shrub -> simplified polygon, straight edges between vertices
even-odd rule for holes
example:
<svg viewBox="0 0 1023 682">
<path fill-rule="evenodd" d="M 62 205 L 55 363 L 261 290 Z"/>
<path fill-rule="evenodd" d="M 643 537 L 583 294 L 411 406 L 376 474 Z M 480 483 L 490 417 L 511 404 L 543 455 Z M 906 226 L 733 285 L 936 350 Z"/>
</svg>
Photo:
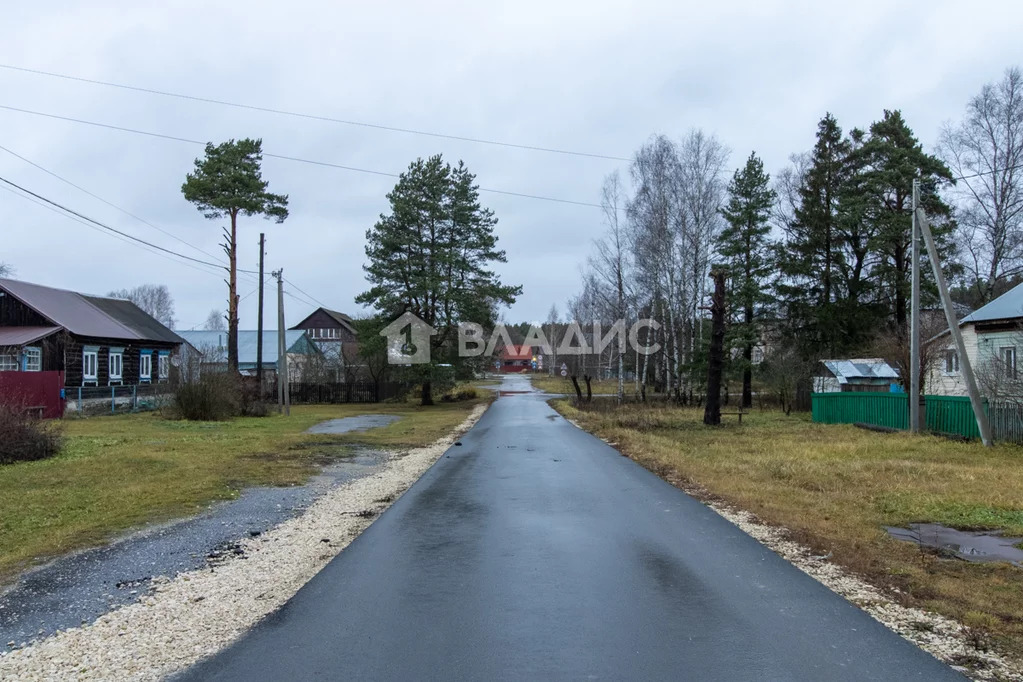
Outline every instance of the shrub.
<svg viewBox="0 0 1023 682">
<path fill-rule="evenodd" d="M 441 402 L 456 402 L 470 400 L 476 400 L 479 396 L 479 392 L 476 387 L 466 384 L 453 386 L 440 396 Z"/>
<path fill-rule="evenodd" d="M 194 421 L 217 421 L 229 419 L 240 413 L 240 388 L 238 378 L 226 373 L 205 373 L 195 381 L 181 385 L 174 397 L 173 416 Z"/>
<path fill-rule="evenodd" d="M 28 415 L 19 406 L 0 405 L 0 464 L 44 459 L 55 455 L 60 451 L 63 441 L 62 429 L 57 422 L 40 420 Z"/>
</svg>

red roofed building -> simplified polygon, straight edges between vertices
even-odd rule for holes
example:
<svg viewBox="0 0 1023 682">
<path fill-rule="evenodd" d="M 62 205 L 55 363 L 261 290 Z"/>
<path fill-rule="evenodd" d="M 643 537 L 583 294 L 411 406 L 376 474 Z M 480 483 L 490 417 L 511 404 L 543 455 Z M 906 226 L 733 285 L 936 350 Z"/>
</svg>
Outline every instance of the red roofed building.
<svg viewBox="0 0 1023 682">
<path fill-rule="evenodd" d="M 533 353 L 531 346 L 523 345 L 520 346 L 514 345 L 504 347 L 501 353 L 500 358 L 500 372 L 505 373 L 518 373 L 531 371 L 532 366 Z"/>
</svg>

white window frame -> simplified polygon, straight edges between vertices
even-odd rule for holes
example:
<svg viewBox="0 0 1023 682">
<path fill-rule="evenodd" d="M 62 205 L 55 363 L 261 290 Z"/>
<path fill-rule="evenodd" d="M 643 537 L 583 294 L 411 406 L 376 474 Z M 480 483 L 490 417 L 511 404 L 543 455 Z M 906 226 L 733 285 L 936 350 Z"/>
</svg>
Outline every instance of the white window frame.
<svg viewBox="0 0 1023 682">
<path fill-rule="evenodd" d="M 946 376 L 957 376 L 960 372 L 960 363 L 957 349 L 946 349 L 943 361 L 943 374 Z"/>
<path fill-rule="evenodd" d="M 25 347 L 23 351 L 25 355 L 24 371 L 31 372 L 38 372 L 42 371 L 42 352 L 40 347 Z"/>
<path fill-rule="evenodd" d="M 0 354 L 0 371 L 20 371 L 19 355 L 15 354 L 3 353 L 5 354 Z"/>
<path fill-rule="evenodd" d="M 1017 358 L 1015 346 L 1007 346 L 999 348 L 999 357 L 1003 365 L 1007 378 L 1015 379 L 1017 375 Z"/>
<path fill-rule="evenodd" d="M 159 353 L 157 365 L 158 379 L 161 381 L 168 380 L 170 375 L 170 357 L 168 353 Z"/>
<path fill-rule="evenodd" d="M 98 385 L 98 360 L 99 348 L 83 348 L 82 383 L 83 386 L 89 384 Z M 91 373 L 88 372 L 91 364 Z"/>
<path fill-rule="evenodd" d="M 123 348 L 111 348 L 108 353 L 108 384 L 112 386 L 115 382 L 123 384 Z M 115 363 L 118 368 L 115 374 Z"/>
<path fill-rule="evenodd" d="M 140 352 L 139 369 L 139 383 L 152 383 L 152 351 L 146 351 L 144 352 Z"/>
</svg>

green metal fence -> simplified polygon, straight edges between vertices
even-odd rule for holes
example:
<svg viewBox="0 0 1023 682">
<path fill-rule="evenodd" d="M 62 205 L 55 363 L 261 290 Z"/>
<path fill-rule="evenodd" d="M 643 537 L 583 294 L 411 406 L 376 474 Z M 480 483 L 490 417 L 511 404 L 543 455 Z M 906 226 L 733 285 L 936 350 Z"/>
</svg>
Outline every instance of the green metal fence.
<svg viewBox="0 0 1023 682">
<path fill-rule="evenodd" d="M 837 392 L 833 393 L 812 393 L 812 417 L 814 422 L 834 424 L 841 423 L 864 423 L 898 429 L 907 429 L 909 424 L 907 395 L 903 393 L 880 393 Z"/>
<path fill-rule="evenodd" d="M 932 432 L 961 436 L 979 439 L 980 435 L 973 409 L 969 398 L 960 396 L 944 396 L 930 395 L 925 397 L 925 411 L 926 429 Z M 985 411 L 990 417 L 990 410 L 985 399 Z"/>
<path fill-rule="evenodd" d="M 898 429 L 908 429 L 908 396 L 904 393 L 837 393 L 814 393 L 811 397 L 813 422 L 822 423 L 862 423 Z M 925 399 L 924 411 L 927 431 L 970 438 L 979 438 L 979 429 L 968 397 L 927 395 Z M 993 440 L 1023 444 L 1023 401 L 1006 400 L 991 402 L 985 399 L 984 407 L 991 424 Z"/>
</svg>

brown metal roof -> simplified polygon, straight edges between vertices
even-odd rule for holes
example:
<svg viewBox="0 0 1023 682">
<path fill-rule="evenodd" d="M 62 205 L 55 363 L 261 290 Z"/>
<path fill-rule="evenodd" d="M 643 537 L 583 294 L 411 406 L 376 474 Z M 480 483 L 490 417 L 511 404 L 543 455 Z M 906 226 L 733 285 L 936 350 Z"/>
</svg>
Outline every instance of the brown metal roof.
<svg viewBox="0 0 1023 682">
<path fill-rule="evenodd" d="M 33 343 L 54 333 L 60 331 L 61 327 L 0 327 L 0 347 L 9 346 L 21 346 Z"/>
<path fill-rule="evenodd" d="M 75 292 L 38 285 L 16 280 L 0 279 L 0 288 L 58 326 L 78 336 L 109 338 L 136 341 L 150 340 L 183 343 L 182 339 L 130 302 L 117 299 L 87 296 Z"/>
<path fill-rule="evenodd" d="M 82 297 L 108 315 L 128 327 L 136 331 L 141 339 L 163 341 L 171 343 L 185 343 L 183 339 L 129 300 L 82 295 Z"/>
</svg>

